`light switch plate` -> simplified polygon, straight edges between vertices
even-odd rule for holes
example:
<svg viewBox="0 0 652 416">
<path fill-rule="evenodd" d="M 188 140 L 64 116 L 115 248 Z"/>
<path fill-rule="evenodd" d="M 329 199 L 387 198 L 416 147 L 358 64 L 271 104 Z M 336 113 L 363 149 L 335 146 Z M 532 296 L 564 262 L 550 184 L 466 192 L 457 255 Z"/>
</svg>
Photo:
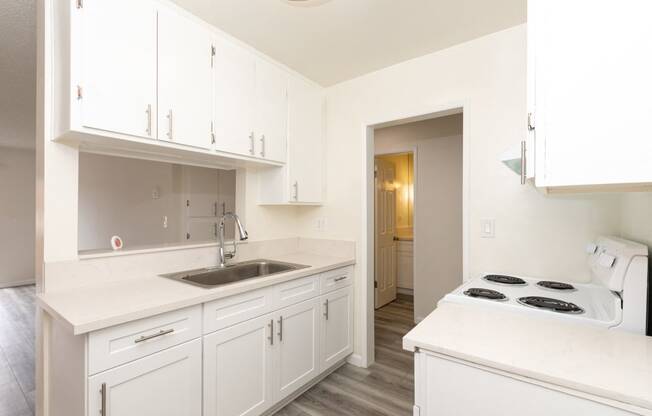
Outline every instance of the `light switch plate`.
<svg viewBox="0 0 652 416">
<path fill-rule="evenodd" d="M 480 236 L 483 238 L 495 238 L 495 220 L 493 219 L 482 219 L 481 222 L 481 227 Z"/>
</svg>

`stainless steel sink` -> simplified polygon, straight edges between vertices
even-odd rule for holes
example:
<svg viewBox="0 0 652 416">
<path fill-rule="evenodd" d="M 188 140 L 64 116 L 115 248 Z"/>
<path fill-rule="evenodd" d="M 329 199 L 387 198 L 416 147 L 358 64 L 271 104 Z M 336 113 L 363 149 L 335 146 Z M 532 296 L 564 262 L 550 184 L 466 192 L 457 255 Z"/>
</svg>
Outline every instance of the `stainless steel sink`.
<svg viewBox="0 0 652 416">
<path fill-rule="evenodd" d="M 237 282 L 253 278 L 261 277 L 309 267 L 310 266 L 261 259 L 231 264 L 224 267 L 206 268 L 160 275 L 163 277 L 169 278 L 195 285 L 208 288 Z"/>
</svg>

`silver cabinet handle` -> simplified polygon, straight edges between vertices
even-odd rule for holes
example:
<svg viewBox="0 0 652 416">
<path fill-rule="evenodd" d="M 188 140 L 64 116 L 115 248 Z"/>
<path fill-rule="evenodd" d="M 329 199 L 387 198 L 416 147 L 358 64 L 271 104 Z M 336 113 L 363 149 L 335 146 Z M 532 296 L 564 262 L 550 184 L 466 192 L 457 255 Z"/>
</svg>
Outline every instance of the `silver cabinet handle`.
<svg viewBox="0 0 652 416">
<path fill-rule="evenodd" d="M 283 340 L 283 317 L 281 316 L 280 315 L 278 323 L 279 325 L 279 333 L 278 331 L 279 341 L 282 342 Z"/>
<path fill-rule="evenodd" d="M 252 156 L 255 154 L 255 136 L 253 130 L 249 136 L 250 142 L 250 147 L 249 151 Z"/>
<path fill-rule="evenodd" d="M 101 397 L 101 402 L 100 415 L 102 416 L 106 416 L 106 410 L 107 392 L 107 388 L 106 383 L 102 383 L 100 391 Z"/>
<path fill-rule="evenodd" d="M 270 342 L 270 346 L 274 344 L 274 322 L 273 318 L 270 322 L 269 326 L 270 328 L 270 335 L 268 338 Z"/>
<path fill-rule="evenodd" d="M 147 125 L 146 132 L 148 136 L 152 136 L 152 108 L 151 104 L 148 104 L 146 111 L 147 117 Z"/>
<path fill-rule="evenodd" d="M 334 279 L 334 282 L 338 282 L 346 279 L 347 277 L 348 276 L 344 276 Z"/>
<path fill-rule="evenodd" d="M 157 333 L 140 337 L 134 340 L 134 343 L 139 343 L 159 337 L 172 333 L 176 330 L 172 329 L 167 329 L 169 330 L 161 330 Z"/>
<path fill-rule="evenodd" d="M 526 160 L 527 156 L 527 152 L 526 141 L 522 141 L 521 144 L 521 185 L 525 185 L 526 184 L 527 174 L 526 169 L 527 171 L 527 162 Z"/>
<path fill-rule="evenodd" d="M 173 113 L 172 109 L 170 109 L 167 116 L 168 120 L 168 131 L 167 135 L 170 141 L 174 140 L 173 139 Z"/>
<path fill-rule="evenodd" d="M 260 155 L 261 157 L 265 157 L 265 135 L 262 135 L 260 140 L 261 144 L 261 150 Z"/>
<path fill-rule="evenodd" d="M 296 201 L 298 201 L 298 199 L 299 189 L 298 191 L 299 186 L 298 181 L 295 181 L 293 185 L 294 191 L 293 199 Z"/>
<path fill-rule="evenodd" d="M 324 304 L 325 308 L 325 309 L 324 315 L 327 321 L 329 318 L 329 301 L 330 300 L 326 299 Z"/>
</svg>

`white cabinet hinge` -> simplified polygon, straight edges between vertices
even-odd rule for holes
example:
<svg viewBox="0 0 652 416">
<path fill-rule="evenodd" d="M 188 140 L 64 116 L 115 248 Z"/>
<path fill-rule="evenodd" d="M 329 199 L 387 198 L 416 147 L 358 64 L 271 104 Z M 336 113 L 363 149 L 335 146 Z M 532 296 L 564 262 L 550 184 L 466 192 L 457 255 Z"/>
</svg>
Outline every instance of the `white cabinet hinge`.
<svg viewBox="0 0 652 416">
<path fill-rule="evenodd" d="M 83 7 L 83 0 L 76 0 L 76 5 L 77 9 L 82 9 Z"/>
<path fill-rule="evenodd" d="M 81 86 L 77 85 L 77 99 L 80 100 L 83 98 L 83 90 Z"/>
<path fill-rule="evenodd" d="M 216 55 L 216 47 L 213 45 L 211 45 L 211 67 L 214 67 L 214 58 Z"/>
<path fill-rule="evenodd" d="M 531 131 L 535 130 L 535 118 L 534 113 L 528 113 L 528 130 Z"/>
</svg>

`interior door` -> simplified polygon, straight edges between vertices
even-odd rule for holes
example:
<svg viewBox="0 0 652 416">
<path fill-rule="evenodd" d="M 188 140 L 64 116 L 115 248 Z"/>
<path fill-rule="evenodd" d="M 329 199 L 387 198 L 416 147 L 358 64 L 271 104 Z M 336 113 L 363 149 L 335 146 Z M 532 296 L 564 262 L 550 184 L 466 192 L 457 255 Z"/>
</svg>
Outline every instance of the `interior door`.
<svg viewBox="0 0 652 416">
<path fill-rule="evenodd" d="M 307 202 L 312 203 L 321 202 L 322 198 L 323 157 L 322 128 L 323 96 L 319 89 L 296 77 L 292 77 L 289 83 L 288 100 L 289 113 L 288 120 L 289 188 L 290 202 Z"/>
<path fill-rule="evenodd" d="M 256 62 L 256 81 L 255 85 L 256 93 L 256 157 L 282 162 L 287 159 L 287 120 L 288 116 L 287 93 L 288 80 L 287 75 L 282 69 L 259 58 Z"/>
<path fill-rule="evenodd" d="M 216 332 L 204 337 L 204 416 L 247 416 L 260 415 L 273 404 L 273 356 L 275 335 L 273 325 L 273 315 L 269 314 Z"/>
<path fill-rule="evenodd" d="M 88 403 L 88 415 L 127 416 L 201 416 L 202 408 L 201 386 L 202 382 L 202 359 L 201 340 L 197 339 L 98 374 L 89 378 Z M 174 380 L 183 380 L 175 383 Z"/>
<path fill-rule="evenodd" d="M 353 349 L 353 300 L 352 287 L 348 287 L 330 293 L 321 297 L 322 303 L 321 344 L 321 372 L 338 363 L 352 353 Z"/>
<path fill-rule="evenodd" d="M 255 103 L 255 60 L 253 55 L 248 51 L 223 39 L 215 39 L 216 53 L 214 62 L 215 68 L 215 118 L 216 150 L 242 155 L 254 156 L 255 152 L 254 122 L 253 111 Z"/>
<path fill-rule="evenodd" d="M 275 401 L 281 400 L 294 392 L 319 374 L 319 316 L 320 306 L 319 299 L 314 299 L 283 309 L 277 319 L 277 336 L 278 344 L 276 366 L 277 390 Z"/>
<path fill-rule="evenodd" d="M 395 180 L 395 169 L 394 164 L 376 157 L 375 164 L 375 291 L 375 307 L 380 308 L 396 299 L 397 287 L 397 256 L 395 236 L 395 217 L 396 197 L 393 185 Z"/>
<path fill-rule="evenodd" d="M 161 8 L 158 17 L 158 67 L 159 139 L 205 149 L 212 147 L 212 131 L 211 126 L 213 114 L 212 106 L 213 100 L 212 36 L 203 26 L 169 10 Z"/>
<path fill-rule="evenodd" d="M 81 122 L 85 127 L 147 138 L 156 138 L 156 99 L 157 87 L 156 83 L 157 67 L 156 11 L 151 1 L 111 0 L 86 0 L 82 9 L 77 10 L 81 17 L 82 32 L 79 36 L 81 47 L 81 80 L 80 85 L 82 89 L 81 112 Z"/>
</svg>

